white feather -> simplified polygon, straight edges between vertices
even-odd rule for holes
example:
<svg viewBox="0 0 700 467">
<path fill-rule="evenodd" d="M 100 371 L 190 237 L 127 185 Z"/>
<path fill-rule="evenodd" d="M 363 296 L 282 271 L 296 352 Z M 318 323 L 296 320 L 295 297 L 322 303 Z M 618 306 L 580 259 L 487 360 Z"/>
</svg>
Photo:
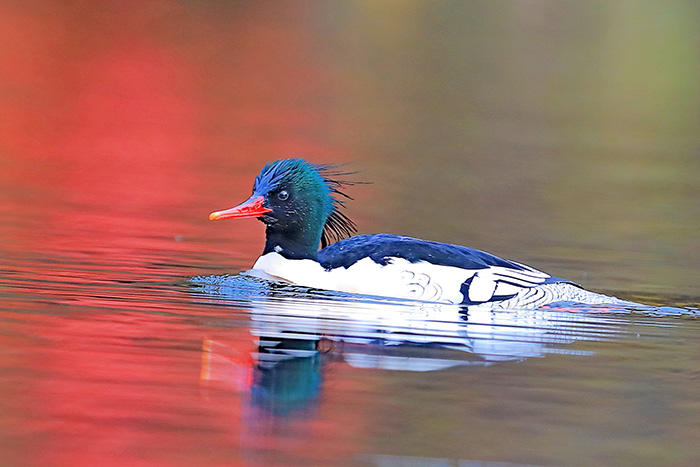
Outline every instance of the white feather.
<svg viewBox="0 0 700 467">
<path fill-rule="evenodd" d="M 488 268 L 471 270 L 422 262 L 413 263 L 401 258 L 390 258 L 388 264 L 382 266 L 369 258 L 364 258 L 347 268 L 341 267 L 326 271 L 318 262 L 309 259 L 299 260 L 286 259 L 278 253 L 272 252 L 258 258 L 253 268 L 275 278 L 308 287 L 362 294 L 447 303 L 460 304 L 465 298 L 461 292 L 464 282 L 471 279 L 466 298 L 473 302 L 487 302 L 495 296 L 513 296 L 508 299 L 487 305 L 505 308 L 536 308 L 551 302 L 565 300 L 583 303 L 631 304 L 614 298 L 589 292 L 570 284 L 543 284 L 549 275 L 531 268 L 524 271 L 495 266 Z"/>
<path fill-rule="evenodd" d="M 361 294 L 461 304 L 463 297 L 460 290 L 461 285 L 477 271 L 448 266 L 435 265 L 427 262 L 412 263 L 402 258 L 390 258 L 387 265 L 378 264 L 368 257 L 356 262 L 347 268 L 341 267 L 326 271 L 318 262 L 309 259 L 295 260 L 287 259 L 277 253 L 272 252 L 260 257 L 253 267 L 275 277 L 303 286 Z"/>
</svg>

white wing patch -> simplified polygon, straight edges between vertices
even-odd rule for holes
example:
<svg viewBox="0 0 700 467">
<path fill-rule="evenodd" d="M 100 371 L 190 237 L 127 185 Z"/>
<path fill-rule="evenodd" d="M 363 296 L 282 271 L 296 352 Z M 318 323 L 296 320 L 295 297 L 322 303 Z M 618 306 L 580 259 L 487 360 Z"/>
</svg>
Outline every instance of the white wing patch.
<svg viewBox="0 0 700 467">
<path fill-rule="evenodd" d="M 387 258 L 387 265 L 376 264 L 371 258 L 364 258 L 347 268 L 341 267 L 326 271 L 318 262 L 309 259 L 299 260 L 288 260 L 274 251 L 260 257 L 253 267 L 275 277 L 303 286 L 361 294 L 420 300 L 459 304 L 465 301 L 480 303 L 489 301 L 496 297 L 508 297 L 543 283 L 550 276 L 528 267 L 524 270 L 518 270 L 502 267 L 492 267 L 485 269 L 465 269 L 449 266 L 436 265 L 425 261 L 412 263 L 402 258 Z M 462 295 L 463 290 L 467 296 Z"/>
<path fill-rule="evenodd" d="M 487 272 L 477 272 L 474 276 L 468 288 L 468 297 L 471 302 L 484 302 L 490 300 L 493 296 L 497 287 L 497 283 L 492 276 L 493 275 Z"/>
</svg>

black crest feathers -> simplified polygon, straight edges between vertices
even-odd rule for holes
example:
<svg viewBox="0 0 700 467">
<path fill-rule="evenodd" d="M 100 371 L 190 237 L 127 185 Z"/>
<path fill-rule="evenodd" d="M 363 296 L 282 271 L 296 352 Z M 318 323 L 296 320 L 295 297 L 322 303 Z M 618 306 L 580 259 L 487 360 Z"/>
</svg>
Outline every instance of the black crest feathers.
<svg viewBox="0 0 700 467">
<path fill-rule="evenodd" d="M 339 170 L 344 164 L 339 165 L 333 164 L 315 164 L 314 167 L 322 178 L 328 187 L 333 201 L 333 208 L 324 225 L 321 238 L 321 248 L 324 248 L 330 244 L 353 235 L 357 232 L 356 224 L 344 214 L 341 210 L 345 208 L 345 201 L 354 199 L 344 192 L 345 187 L 363 183 L 365 182 L 350 181 L 342 178 L 358 173 L 355 171 L 350 172 Z"/>
</svg>

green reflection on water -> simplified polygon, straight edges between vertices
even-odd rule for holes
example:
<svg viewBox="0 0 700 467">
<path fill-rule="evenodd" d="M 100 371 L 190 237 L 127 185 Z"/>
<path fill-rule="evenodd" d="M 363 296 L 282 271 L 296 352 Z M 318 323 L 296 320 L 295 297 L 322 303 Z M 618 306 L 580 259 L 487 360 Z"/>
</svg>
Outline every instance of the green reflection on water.
<svg viewBox="0 0 700 467">
<path fill-rule="evenodd" d="M 325 47 L 330 66 L 340 71 L 336 116 L 342 124 L 335 128 L 336 136 L 355 153 L 372 159 L 373 196 L 382 202 L 370 204 L 374 221 L 366 227 L 467 244 L 527 262 L 592 286 L 620 290 L 696 292 L 700 259 L 700 189 L 697 177 L 700 134 L 697 130 L 700 68 L 697 25 L 700 13 L 692 2 L 528 3 L 445 2 L 428 6 L 420 1 L 380 6 L 362 3 L 342 7 L 342 17 L 330 6 L 333 29 L 323 29 Z M 573 262 L 569 265 L 556 264 L 562 256 Z"/>
</svg>

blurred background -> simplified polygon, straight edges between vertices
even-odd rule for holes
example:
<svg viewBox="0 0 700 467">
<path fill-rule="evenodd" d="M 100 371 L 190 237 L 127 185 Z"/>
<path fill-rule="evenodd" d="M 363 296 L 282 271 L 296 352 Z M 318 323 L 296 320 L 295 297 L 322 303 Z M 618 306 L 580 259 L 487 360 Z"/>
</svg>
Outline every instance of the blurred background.
<svg viewBox="0 0 700 467">
<path fill-rule="evenodd" d="M 5 221 L 3 238 L 24 222 L 53 233 L 78 222 L 90 223 L 94 234 L 117 227 L 116 212 L 133 227 L 134 216 L 200 222 L 204 235 L 233 235 L 232 225 L 206 225 L 206 214 L 243 200 L 263 162 L 292 155 L 318 162 L 351 162 L 360 179 L 374 183 L 351 190 L 357 201 L 348 208 L 363 232 L 392 232 L 467 245 L 525 262 L 596 288 L 636 292 L 697 293 L 700 259 L 700 102 L 700 7 L 693 1 L 577 1 L 478 1 L 291 1 L 287 2 L 151 1 L 131 5 L 115 2 L 69 1 L 0 2 L 0 166 L 4 209 L 17 213 Z M 72 203 L 85 219 L 55 215 L 56 201 Z M 252 235 L 261 236 L 262 228 L 247 222 L 236 230 L 256 229 Z"/>
</svg>

